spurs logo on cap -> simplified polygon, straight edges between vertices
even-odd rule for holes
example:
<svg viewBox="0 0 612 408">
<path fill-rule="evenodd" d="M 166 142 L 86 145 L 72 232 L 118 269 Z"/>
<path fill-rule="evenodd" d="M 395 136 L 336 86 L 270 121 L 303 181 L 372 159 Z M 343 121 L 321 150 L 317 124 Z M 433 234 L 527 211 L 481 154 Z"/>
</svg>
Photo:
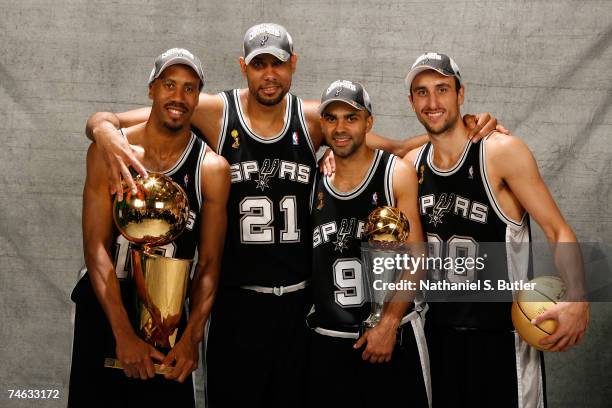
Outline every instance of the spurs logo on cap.
<svg viewBox="0 0 612 408">
<path fill-rule="evenodd" d="M 339 96 L 343 89 L 343 87 L 341 86 L 337 88 L 335 94 L 335 96 Z"/>
<path fill-rule="evenodd" d="M 335 88 L 341 88 L 339 89 L 345 88 L 349 89 L 354 92 L 356 92 L 357 88 L 356 87 L 352 82 L 345 80 L 337 80 L 332 83 L 327 89 L 326 93 L 328 94 L 332 92 Z M 338 96 L 338 94 L 335 95 Z"/>
<path fill-rule="evenodd" d="M 422 62 L 429 60 L 442 60 L 442 56 L 437 53 L 433 52 L 429 52 L 420 56 L 415 62 L 413 65 L 413 67 Z"/>
<path fill-rule="evenodd" d="M 273 35 L 277 37 L 281 37 L 280 28 L 265 24 L 263 24 L 254 28 L 249 34 L 249 41 L 250 41 L 255 37 L 263 33 Z"/>
<path fill-rule="evenodd" d="M 266 42 L 267 42 L 269 38 L 268 35 L 264 35 L 262 39 L 261 40 L 260 45 L 263 46 L 264 46 Z"/>
</svg>

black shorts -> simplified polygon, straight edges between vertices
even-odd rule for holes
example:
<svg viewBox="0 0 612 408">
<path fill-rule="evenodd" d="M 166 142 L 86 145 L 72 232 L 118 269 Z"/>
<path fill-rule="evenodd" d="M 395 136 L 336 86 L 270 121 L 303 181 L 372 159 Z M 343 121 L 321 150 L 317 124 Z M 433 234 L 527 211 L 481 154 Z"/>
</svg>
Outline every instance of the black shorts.
<svg viewBox="0 0 612 408">
<path fill-rule="evenodd" d="M 195 407 L 193 379 L 189 377 L 182 384 L 175 381 L 166 380 L 163 376 L 157 375 L 152 379 L 144 380 L 127 378 L 122 370 L 104 367 L 104 358 L 115 357 L 115 340 L 109 323 L 96 297 L 87 274 L 79 281 L 72 294 L 72 299 L 76 304 L 76 309 L 68 401 L 68 407 L 80 408 L 85 407 L 103 407 L 108 408 L 156 406 Z M 127 282 L 121 282 L 121 288 L 124 305 L 130 306 L 131 290 Z"/>
<path fill-rule="evenodd" d="M 273 294 L 260 293 L 245 289 L 221 287 L 219 291 L 212 311 L 206 347 L 206 390 L 209 408 L 264 407 L 301 407 L 305 402 L 305 392 L 306 362 L 308 346 L 308 332 L 304 321 L 311 304 L 310 291 L 306 289 L 277 296 Z"/>
<path fill-rule="evenodd" d="M 468 407 L 473 408 L 483 407 L 510 408 L 522 407 L 527 408 L 542 408 L 546 406 L 543 359 L 541 353 L 527 344 L 515 332 L 445 329 L 435 327 L 428 321 L 426 328 L 431 367 L 433 407 L 438 408 Z"/>
<path fill-rule="evenodd" d="M 352 348 L 357 339 L 333 337 L 312 331 L 309 376 L 309 405 L 314 408 L 327 407 L 375 408 L 380 407 L 409 407 L 420 408 L 429 407 L 426 384 L 429 380 L 427 372 L 427 353 L 421 327 L 416 334 L 411 321 L 400 328 L 401 342 L 396 345 L 390 362 L 373 364 L 362 359 L 363 348 L 356 350 Z M 421 325 L 420 319 L 414 323 Z"/>
</svg>

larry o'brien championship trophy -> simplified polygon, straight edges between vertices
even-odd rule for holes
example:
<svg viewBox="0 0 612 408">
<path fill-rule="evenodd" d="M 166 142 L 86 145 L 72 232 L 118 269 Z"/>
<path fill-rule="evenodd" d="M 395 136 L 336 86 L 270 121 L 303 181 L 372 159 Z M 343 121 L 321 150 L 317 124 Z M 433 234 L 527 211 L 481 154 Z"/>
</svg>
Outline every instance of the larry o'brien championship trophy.
<svg viewBox="0 0 612 408">
<path fill-rule="evenodd" d="M 150 173 L 147 179 L 135 178 L 137 192 L 133 193 L 127 187 L 124 199 L 121 203 L 115 198 L 113 206 L 113 217 L 118 230 L 131 244 L 131 266 L 130 271 L 134 289 L 133 299 L 135 307 L 125 306 L 134 312 L 130 317 L 134 330 L 144 341 L 165 352 L 169 351 L 175 344 L 178 328 L 186 295 L 192 260 L 163 257 L 163 246 L 169 244 L 181 234 L 187 224 L 189 216 L 189 207 L 187 195 L 181 187 L 170 178 L 161 174 Z M 107 358 L 104 367 L 122 368 L 117 359 Z M 170 368 L 161 372 L 159 365 L 155 364 L 156 374 L 165 374 Z"/>
<path fill-rule="evenodd" d="M 381 321 L 385 302 L 391 301 L 396 291 L 387 289 L 389 283 L 397 283 L 406 272 L 404 269 L 400 269 L 395 265 L 391 268 L 382 267 L 382 271 L 375 267 L 375 259 L 395 258 L 396 254 L 403 254 L 407 252 L 407 248 L 404 242 L 408 236 L 409 230 L 409 221 L 400 210 L 393 207 L 385 206 L 377 208 L 370 213 L 364 231 L 364 236 L 368 243 L 362 244 L 362 260 L 364 267 L 364 277 L 367 294 L 371 303 L 371 314 L 362 324 L 361 330 L 363 332 L 374 327 Z M 374 290 L 374 283 L 377 279 L 384 286 L 379 290 Z"/>
</svg>

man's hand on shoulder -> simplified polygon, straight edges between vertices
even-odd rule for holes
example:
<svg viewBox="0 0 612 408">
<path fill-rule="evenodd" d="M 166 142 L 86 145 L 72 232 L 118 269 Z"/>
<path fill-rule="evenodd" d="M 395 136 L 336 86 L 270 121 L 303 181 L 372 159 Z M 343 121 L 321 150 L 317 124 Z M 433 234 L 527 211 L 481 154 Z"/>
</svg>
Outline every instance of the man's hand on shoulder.
<svg viewBox="0 0 612 408">
<path fill-rule="evenodd" d="M 468 137 L 474 143 L 478 142 L 492 132 L 495 131 L 505 134 L 511 134 L 503 125 L 497 123 L 497 119 L 489 113 L 485 112 L 473 115 L 469 114 L 464 115 L 463 120 L 469 131 Z"/>
</svg>

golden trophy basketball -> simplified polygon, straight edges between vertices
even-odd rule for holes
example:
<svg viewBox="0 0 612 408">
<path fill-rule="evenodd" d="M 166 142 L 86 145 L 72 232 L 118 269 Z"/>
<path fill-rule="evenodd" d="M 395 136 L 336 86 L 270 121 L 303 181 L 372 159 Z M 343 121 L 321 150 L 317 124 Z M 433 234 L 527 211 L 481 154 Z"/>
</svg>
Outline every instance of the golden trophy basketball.
<svg viewBox="0 0 612 408">
<path fill-rule="evenodd" d="M 374 280 L 380 280 L 383 285 L 397 282 L 405 272 L 397 267 L 386 268 L 381 272 L 374 269 L 375 258 L 394 258 L 396 254 L 406 253 L 406 247 L 404 243 L 409 233 L 409 221 L 400 210 L 393 207 L 386 206 L 376 208 L 369 214 L 364 231 L 364 237 L 369 242 L 362 244 L 362 259 L 365 271 L 364 272 L 365 286 L 371 302 L 371 312 L 369 316 L 362 324 L 362 332 L 376 326 L 382 318 L 385 303 L 391 299 L 395 291 L 385 289 L 379 290 L 374 289 Z"/>
<path fill-rule="evenodd" d="M 174 346 L 186 295 L 192 260 L 164 257 L 167 246 L 181 234 L 187 224 L 189 216 L 189 207 L 187 195 L 181 187 L 170 178 L 161 174 L 149 173 L 148 179 L 134 178 L 138 190 L 134 194 L 126 187 L 124 200 L 120 202 L 115 198 L 113 206 L 113 217 L 119 232 L 132 243 L 130 271 L 134 286 L 136 310 L 131 319 L 135 331 L 146 342 L 158 348 L 169 350 Z M 121 368 L 117 359 L 106 359 L 105 367 Z M 156 373 L 161 373 L 156 365 Z"/>
</svg>

